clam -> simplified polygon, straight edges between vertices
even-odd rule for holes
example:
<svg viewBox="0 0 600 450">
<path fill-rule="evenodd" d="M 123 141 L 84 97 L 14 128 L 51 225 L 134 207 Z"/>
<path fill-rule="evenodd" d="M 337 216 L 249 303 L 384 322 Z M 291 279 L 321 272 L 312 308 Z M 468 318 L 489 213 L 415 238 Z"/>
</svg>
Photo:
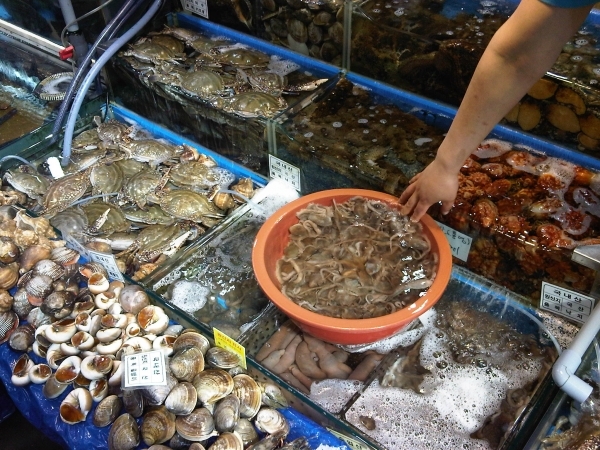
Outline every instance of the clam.
<svg viewBox="0 0 600 450">
<path fill-rule="evenodd" d="M 142 333 L 142 331 L 140 327 L 136 322 L 132 322 L 127 325 L 125 329 L 125 336 L 128 338 L 136 337 Z"/>
<path fill-rule="evenodd" d="M 72 292 L 64 290 L 58 291 L 51 292 L 48 296 L 44 298 L 39 308 L 46 314 L 56 319 L 63 319 L 70 315 L 74 308 L 75 296 Z"/>
<path fill-rule="evenodd" d="M 198 396 L 198 400 L 203 404 L 209 404 L 214 403 L 228 395 L 233 391 L 234 382 L 232 377 L 225 371 L 221 369 L 207 369 L 194 377 L 192 383 L 196 389 Z"/>
<path fill-rule="evenodd" d="M 27 323 L 26 324 L 18 326 L 12 333 L 9 338 L 9 346 L 14 350 L 19 351 L 26 352 L 33 343 L 35 339 L 35 329 L 31 324 Z"/>
<path fill-rule="evenodd" d="M 149 305 L 149 299 L 146 293 L 140 286 L 131 284 L 124 287 L 121 291 L 119 297 L 119 301 L 123 308 L 124 312 L 129 312 L 136 314 L 141 311 L 144 307 Z"/>
<path fill-rule="evenodd" d="M 124 366 L 120 360 L 114 360 L 112 369 L 109 375 L 108 381 L 110 386 L 121 386 L 121 380 L 124 368 Z"/>
<path fill-rule="evenodd" d="M 148 386 L 141 389 L 140 390 L 145 400 L 145 403 L 149 405 L 159 405 L 163 404 L 166 398 L 172 389 L 177 383 L 176 379 L 168 369 L 166 373 L 167 377 L 167 381 L 166 385 L 160 385 Z"/>
<path fill-rule="evenodd" d="M 219 347 L 211 347 L 206 353 L 205 358 L 206 362 L 212 366 L 216 368 L 225 369 L 230 369 L 239 365 L 240 361 L 239 357 L 234 353 L 226 349 Z"/>
<path fill-rule="evenodd" d="M 122 390 L 122 398 L 124 409 L 127 413 L 136 418 L 140 417 L 143 413 L 144 407 L 144 399 L 142 394 L 140 390 L 134 389 L 128 389 L 126 390 Z"/>
<path fill-rule="evenodd" d="M 104 427 L 109 425 L 114 422 L 121 410 L 123 403 L 121 399 L 116 395 L 109 395 L 99 402 L 94 412 L 92 421 L 95 427 Z"/>
<path fill-rule="evenodd" d="M 27 293 L 24 288 L 20 288 L 14 293 L 13 297 L 12 310 L 17 314 L 19 318 L 24 319 L 31 311 L 35 307 L 28 301 Z"/>
<path fill-rule="evenodd" d="M 215 441 L 210 447 L 211 450 L 243 450 L 244 446 L 243 442 L 241 438 L 238 434 L 230 432 L 224 432 L 217 437 Z"/>
<path fill-rule="evenodd" d="M 173 352 L 173 344 L 176 338 L 173 336 L 166 335 L 162 334 L 164 335 L 159 336 L 154 340 L 152 341 L 152 345 L 153 349 L 157 350 L 161 350 L 165 356 L 170 356 Z"/>
<path fill-rule="evenodd" d="M 59 414 L 64 423 L 73 424 L 84 421 L 92 405 L 92 400 L 90 392 L 83 388 L 77 388 L 68 393 L 67 396 L 60 405 Z"/>
<path fill-rule="evenodd" d="M 16 243 L 8 236 L 0 236 L 0 262 L 4 264 L 8 264 L 14 262 L 19 258 L 20 254 L 20 250 Z"/>
<path fill-rule="evenodd" d="M 31 367 L 28 372 L 29 378 L 32 383 L 37 384 L 42 384 L 46 382 L 52 375 L 52 370 L 47 364 L 39 363 L 41 364 L 36 364 Z"/>
<path fill-rule="evenodd" d="M 121 353 L 129 354 L 148 351 L 152 349 L 152 342 L 143 336 L 138 336 L 129 338 L 124 341 L 122 346 Z M 118 358 L 121 355 L 117 355 Z"/>
<path fill-rule="evenodd" d="M 247 419 L 242 417 L 238 421 L 233 431 L 238 434 L 242 440 L 245 447 L 249 446 L 259 441 L 259 436 L 253 424 Z"/>
<path fill-rule="evenodd" d="M 89 384 L 88 389 L 91 395 L 94 402 L 99 402 L 107 396 L 109 387 L 107 378 L 99 378 L 101 379 L 91 380 Z"/>
<path fill-rule="evenodd" d="M 66 342 L 72 338 L 77 331 L 76 322 L 72 317 L 68 317 L 60 320 L 51 324 L 46 328 L 45 332 L 45 336 L 50 342 L 55 343 L 59 343 Z"/>
<path fill-rule="evenodd" d="M 18 266 L 14 263 L 8 265 L 0 267 L 0 289 L 8 290 L 12 288 L 16 285 L 19 278 Z"/>
<path fill-rule="evenodd" d="M 183 438 L 193 442 L 198 442 L 203 441 L 217 434 L 215 430 L 213 417 L 209 410 L 203 407 L 193 410 L 189 415 L 179 416 L 175 420 L 177 433 Z"/>
<path fill-rule="evenodd" d="M 66 357 L 62 352 L 60 348 L 60 343 L 52 343 L 48 348 L 46 354 L 46 361 L 51 368 L 55 370 L 57 369 L 59 365 Z"/>
<path fill-rule="evenodd" d="M 126 326 L 129 324 L 129 317 L 125 314 L 112 314 L 108 313 L 103 315 L 101 321 L 101 325 L 106 328 L 117 328 L 122 329 L 124 334 Z M 102 293 L 98 295 L 103 295 Z"/>
<path fill-rule="evenodd" d="M 90 300 L 82 301 L 77 301 L 74 305 L 73 310 L 70 315 L 72 316 L 70 317 L 77 317 L 79 314 L 84 313 L 91 314 L 95 307 L 95 303 L 94 303 L 93 299 L 90 298 Z"/>
<path fill-rule="evenodd" d="M 81 351 L 80 349 L 76 347 L 69 341 L 61 343 L 60 344 L 60 351 L 66 356 L 73 356 L 78 355 Z"/>
<path fill-rule="evenodd" d="M 52 278 L 53 281 L 56 281 L 63 277 L 65 273 L 65 269 L 59 264 L 49 259 L 44 259 L 39 261 L 33 266 L 32 271 L 33 275 L 46 275 Z"/>
<path fill-rule="evenodd" d="M 62 394 L 66 390 L 69 385 L 70 384 L 60 383 L 55 379 L 55 377 L 53 373 L 44 384 L 42 390 L 44 397 L 48 399 L 52 399 L 56 398 Z"/>
<path fill-rule="evenodd" d="M 169 326 L 163 333 L 163 335 L 171 336 L 175 338 L 176 338 L 181 334 L 183 330 L 183 326 L 178 324 L 172 324 L 174 325 L 169 325 Z"/>
<path fill-rule="evenodd" d="M 290 426 L 285 417 L 276 409 L 269 407 L 262 407 L 256 415 L 254 422 L 257 428 L 262 432 L 273 435 L 281 435 L 284 439 L 290 431 Z"/>
<path fill-rule="evenodd" d="M 231 431 L 232 432 L 240 417 L 239 411 L 240 403 L 239 398 L 234 394 L 230 394 L 219 401 L 216 404 L 213 414 L 215 425 L 215 429 L 221 433 Z"/>
<path fill-rule="evenodd" d="M 104 355 L 91 355 L 84 358 L 81 362 L 81 372 L 87 379 L 91 380 L 95 380 L 100 379 L 107 375 L 112 369 L 113 360 L 111 357 Z"/>
<path fill-rule="evenodd" d="M 53 290 L 53 282 L 52 278 L 46 275 L 34 275 L 25 283 L 24 287 L 27 292 L 29 302 L 35 306 L 40 306 L 44 298 L 50 294 Z"/>
<path fill-rule="evenodd" d="M 93 273 L 88 279 L 88 288 L 90 292 L 94 295 L 99 294 L 108 290 L 109 286 L 109 281 L 108 277 L 101 273 Z"/>
<path fill-rule="evenodd" d="M 177 384 L 171 391 L 166 398 L 164 404 L 169 411 L 176 415 L 186 415 L 191 413 L 195 409 L 197 402 L 197 393 L 193 384 L 184 381 Z"/>
<path fill-rule="evenodd" d="M 117 297 L 115 293 L 106 291 L 107 292 L 102 292 L 97 294 L 94 298 L 94 302 L 96 307 L 103 310 L 107 310 L 117 301 Z"/>
<path fill-rule="evenodd" d="M 45 324 L 50 324 L 51 318 L 47 315 L 42 312 L 39 307 L 33 307 L 26 317 L 27 322 L 31 324 L 35 329 Z"/>
<path fill-rule="evenodd" d="M 170 360 L 169 366 L 173 374 L 178 380 L 191 382 L 195 376 L 204 370 L 204 356 L 201 350 L 197 347 L 190 347 L 178 350 Z"/>
<path fill-rule="evenodd" d="M 304 23 L 297 19 L 290 19 L 287 24 L 288 31 L 291 36 L 296 42 L 301 43 L 305 43 L 308 38 L 308 34 L 306 26 Z"/>
<path fill-rule="evenodd" d="M 136 420 L 129 414 L 125 413 L 118 417 L 113 423 L 108 436 L 108 450 L 130 450 L 136 448 L 139 444 L 140 441 L 139 430 Z"/>
<path fill-rule="evenodd" d="M 145 444 L 149 446 L 155 444 L 161 444 L 172 438 L 175 433 L 175 422 L 176 416 L 163 405 L 154 408 L 145 413 L 142 419 L 140 430 L 141 437 Z"/>
<path fill-rule="evenodd" d="M 43 359 L 45 359 L 47 354 L 48 346 L 43 345 L 41 344 L 37 341 L 35 341 L 32 346 L 32 351 L 38 356 Z"/>
<path fill-rule="evenodd" d="M 98 273 L 103 275 L 108 279 L 109 275 L 105 268 L 102 264 L 95 262 L 89 262 L 81 265 L 78 268 L 79 273 L 85 277 L 89 279 L 93 275 Z"/>
<path fill-rule="evenodd" d="M 74 379 L 72 383 L 71 383 L 73 388 L 84 388 L 89 390 L 90 384 L 91 384 L 91 380 L 87 379 L 83 374 L 82 376 L 81 371 L 78 376 Z"/>
<path fill-rule="evenodd" d="M 19 272 L 22 274 L 32 269 L 37 262 L 42 260 L 51 258 L 52 251 L 45 246 L 39 245 L 31 245 L 23 250 L 18 260 L 19 266 Z"/>
<path fill-rule="evenodd" d="M 17 386 L 24 386 L 30 383 L 29 371 L 34 365 L 34 364 L 26 353 L 18 358 L 12 370 L 11 382 Z"/>
<path fill-rule="evenodd" d="M 262 392 L 257 382 L 250 376 L 246 374 L 239 374 L 233 377 L 234 385 L 233 391 L 240 400 L 240 406 L 239 408 L 240 416 L 248 419 L 254 417 L 259 410 L 262 403 Z"/>
<path fill-rule="evenodd" d="M 58 247 L 53 249 L 52 250 L 50 256 L 52 260 L 63 266 L 69 266 L 77 263 L 81 255 L 76 251 L 68 247 Z"/>
<path fill-rule="evenodd" d="M 262 393 L 262 403 L 267 406 L 274 408 L 285 408 L 289 406 L 289 404 L 280 387 L 274 383 L 268 382 L 260 382 L 258 383 Z"/>
<path fill-rule="evenodd" d="M 210 347 L 210 343 L 208 339 L 203 335 L 198 332 L 194 331 L 184 331 L 178 336 L 173 345 L 174 352 L 187 347 L 195 347 L 199 348 L 205 355 Z"/>
<path fill-rule="evenodd" d="M 60 383 L 66 384 L 70 383 L 76 379 L 79 374 L 81 370 L 81 359 L 77 356 L 70 356 L 62 361 L 56 370 L 55 377 L 56 381 Z"/>
<path fill-rule="evenodd" d="M 169 322 L 169 318 L 162 308 L 152 305 L 148 305 L 141 309 L 137 315 L 137 321 L 140 326 L 146 333 L 159 334 L 163 332 L 168 326 Z"/>
<path fill-rule="evenodd" d="M 120 328 L 114 327 L 112 328 L 106 328 L 98 330 L 95 336 L 98 341 L 104 343 L 109 343 L 121 337 L 124 331 Z"/>
</svg>

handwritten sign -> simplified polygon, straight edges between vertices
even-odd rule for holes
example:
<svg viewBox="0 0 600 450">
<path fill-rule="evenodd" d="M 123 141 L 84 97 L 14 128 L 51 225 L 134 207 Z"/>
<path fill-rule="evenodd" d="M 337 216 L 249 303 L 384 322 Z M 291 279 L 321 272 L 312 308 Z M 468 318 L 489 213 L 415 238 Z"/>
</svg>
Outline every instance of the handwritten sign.
<svg viewBox="0 0 600 450">
<path fill-rule="evenodd" d="M 230 351 L 238 356 L 240 361 L 240 365 L 245 369 L 247 368 L 246 362 L 245 349 L 243 346 L 227 335 L 219 330 L 213 327 L 214 338 L 215 344 L 218 347 L 223 348 Z"/>
<path fill-rule="evenodd" d="M 297 191 L 301 191 L 300 170 L 296 167 L 272 155 L 269 155 L 269 162 L 270 178 L 276 178 L 281 179 L 290 183 Z"/>
<path fill-rule="evenodd" d="M 467 261 L 470 249 L 472 242 L 472 238 L 469 236 L 459 232 L 450 227 L 442 223 L 436 221 L 436 222 L 446 236 L 450 246 L 452 255 L 465 262 Z"/>
<path fill-rule="evenodd" d="M 115 257 L 111 254 L 104 253 L 91 250 L 88 250 L 89 258 L 92 262 L 95 262 L 100 264 L 105 268 L 108 273 L 111 280 L 115 280 L 124 281 L 124 278 L 118 267 Z"/>
<path fill-rule="evenodd" d="M 207 19 L 209 18 L 208 11 L 207 0 L 181 0 L 183 9 L 197 14 Z"/>
<path fill-rule="evenodd" d="M 164 354 L 160 349 L 147 352 L 142 352 L 124 356 L 123 359 L 124 368 L 122 384 L 123 382 L 123 388 L 132 388 L 145 386 L 166 385 L 167 381 L 165 358 Z"/>
<path fill-rule="evenodd" d="M 579 323 L 585 323 L 594 308 L 595 302 L 594 298 L 546 282 L 542 282 L 542 286 L 540 302 L 540 309 L 550 311 L 556 314 L 570 319 Z"/>
</svg>

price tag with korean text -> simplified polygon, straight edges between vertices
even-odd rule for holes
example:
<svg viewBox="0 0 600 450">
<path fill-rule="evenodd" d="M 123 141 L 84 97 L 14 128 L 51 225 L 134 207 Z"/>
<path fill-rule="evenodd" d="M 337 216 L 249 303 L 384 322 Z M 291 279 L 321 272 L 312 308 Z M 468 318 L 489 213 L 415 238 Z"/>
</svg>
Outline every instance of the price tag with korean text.
<svg viewBox="0 0 600 450">
<path fill-rule="evenodd" d="M 245 369 L 247 369 L 245 352 L 245 348 L 233 339 L 224 333 L 217 329 L 213 327 L 215 345 L 218 347 L 223 348 L 230 351 L 238 356 L 240 360 L 240 365 Z"/>
<path fill-rule="evenodd" d="M 469 236 L 459 232 L 446 225 L 436 221 L 436 222 L 446 236 L 450 246 L 452 255 L 465 262 L 467 261 L 470 249 L 472 242 L 472 238 Z"/>
<path fill-rule="evenodd" d="M 595 300 L 593 297 L 587 296 L 574 291 L 545 282 L 542 282 L 542 288 L 540 302 L 540 309 L 546 310 L 580 323 L 585 323 L 594 308 Z"/>
<path fill-rule="evenodd" d="M 208 11 L 207 0 L 182 0 L 182 5 L 183 9 L 197 14 L 207 19 L 209 18 Z"/>
<path fill-rule="evenodd" d="M 124 281 L 124 278 L 117 265 L 115 257 L 111 254 L 110 254 L 88 250 L 89 258 L 92 262 L 95 262 L 100 264 L 105 268 L 108 273 L 111 280 L 115 280 Z"/>
<path fill-rule="evenodd" d="M 336 431 L 328 427 L 327 428 L 328 431 L 335 436 L 346 443 L 350 449 L 355 450 L 371 450 L 371 447 L 368 446 L 355 439 L 351 438 Z"/>
<path fill-rule="evenodd" d="M 91 259 L 89 254 L 89 250 L 78 241 L 74 237 L 67 233 L 62 233 L 62 236 L 66 243 L 66 246 L 76 251 L 83 257 L 90 262 Z"/>
<path fill-rule="evenodd" d="M 296 167 L 272 155 L 269 155 L 269 171 L 270 178 L 278 178 L 288 182 L 294 186 L 297 191 L 301 191 L 300 170 Z"/>
<path fill-rule="evenodd" d="M 122 362 L 124 366 L 123 378 L 122 382 L 123 388 L 133 388 L 154 385 L 167 385 L 167 380 L 165 358 L 164 353 L 160 350 L 152 350 L 154 351 L 136 353 L 124 356 Z"/>
</svg>

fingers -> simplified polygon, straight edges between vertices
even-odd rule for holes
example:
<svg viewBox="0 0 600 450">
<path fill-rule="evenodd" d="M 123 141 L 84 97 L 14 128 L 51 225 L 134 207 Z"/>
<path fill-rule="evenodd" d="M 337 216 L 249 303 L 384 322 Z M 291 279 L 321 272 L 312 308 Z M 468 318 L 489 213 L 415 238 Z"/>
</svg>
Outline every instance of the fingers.
<svg viewBox="0 0 600 450">
<path fill-rule="evenodd" d="M 453 206 L 453 202 L 447 201 L 443 201 L 442 204 L 441 209 L 441 213 L 444 215 L 448 214 L 452 208 Z"/>
<path fill-rule="evenodd" d="M 412 184 L 411 184 L 403 191 L 399 198 L 399 203 L 403 205 L 406 205 L 408 201 L 412 196 L 415 190 L 416 186 Z M 404 207 L 403 210 L 401 211 L 404 211 Z"/>
<path fill-rule="evenodd" d="M 427 204 L 423 202 L 419 202 L 415 207 L 411 216 L 410 220 L 413 222 L 417 222 L 426 214 L 428 209 L 430 205 Z"/>
</svg>

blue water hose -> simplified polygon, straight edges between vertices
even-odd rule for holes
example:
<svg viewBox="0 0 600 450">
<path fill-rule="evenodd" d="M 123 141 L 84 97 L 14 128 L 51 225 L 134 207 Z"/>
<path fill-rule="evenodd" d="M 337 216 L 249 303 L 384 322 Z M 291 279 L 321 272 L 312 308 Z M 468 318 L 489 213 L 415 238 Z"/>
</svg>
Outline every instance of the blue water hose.
<svg viewBox="0 0 600 450">
<path fill-rule="evenodd" d="M 69 161 L 71 153 L 71 147 L 76 120 L 80 109 L 88 89 L 99 72 L 112 56 L 149 22 L 159 9 L 163 0 L 154 0 L 149 9 L 135 25 L 112 43 L 100 57 L 89 71 L 82 83 L 81 87 L 77 93 L 70 111 L 65 128 L 61 165 L 66 166 Z"/>
<path fill-rule="evenodd" d="M 107 37 L 110 38 L 116 33 L 131 15 L 145 0 L 128 0 L 98 36 L 78 68 L 68 88 L 64 98 L 59 108 L 52 131 L 50 144 L 56 142 L 65 117 L 73 97 L 92 60 L 95 56 L 97 48 Z"/>
</svg>

